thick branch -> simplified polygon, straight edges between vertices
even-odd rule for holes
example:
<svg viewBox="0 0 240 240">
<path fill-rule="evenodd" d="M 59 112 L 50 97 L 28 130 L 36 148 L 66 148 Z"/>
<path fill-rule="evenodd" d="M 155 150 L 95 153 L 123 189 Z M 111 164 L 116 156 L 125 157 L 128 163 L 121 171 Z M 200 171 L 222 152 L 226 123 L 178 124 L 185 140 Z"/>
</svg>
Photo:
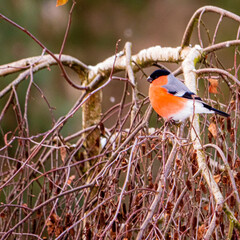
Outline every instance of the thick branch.
<svg viewBox="0 0 240 240">
<path fill-rule="evenodd" d="M 133 124 L 137 111 L 138 107 L 137 103 L 138 101 L 137 90 L 136 83 L 133 70 L 132 67 L 132 62 L 131 58 L 132 52 L 131 53 L 132 44 L 129 42 L 128 41 L 125 45 L 126 59 L 126 69 L 129 80 L 131 83 L 133 87 L 132 88 L 132 102 L 133 104 L 131 114 L 131 124 Z"/>
<path fill-rule="evenodd" d="M 180 47 L 174 48 L 167 47 L 163 48 L 160 46 L 154 46 L 156 47 L 151 47 L 147 49 L 142 50 L 138 53 L 137 54 L 132 56 L 132 62 L 136 62 L 140 67 L 145 67 L 150 66 L 154 63 L 158 61 L 171 62 L 178 62 L 184 59 L 184 57 L 181 52 L 181 48 Z M 108 58 L 102 62 L 94 66 L 89 66 L 90 70 L 89 77 L 91 79 L 99 73 L 102 73 L 108 76 L 110 73 L 112 69 L 114 60 L 116 55 L 113 56 Z M 120 71 L 124 71 L 126 68 L 126 56 L 125 56 L 123 51 L 122 51 L 117 54 L 116 64 L 115 62 L 113 74 Z M 139 68 L 136 64 L 132 66 L 133 71 L 135 71 L 139 70 Z"/>
<path fill-rule="evenodd" d="M 35 66 L 39 64 L 43 64 L 45 68 L 48 66 L 54 65 L 58 64 L 56 60 L 49 55 L 45 55 L 43 56 L 37 56 L 24 59 L 10 63 L 3 65 L 0 66 L 0 77 L 3 76 L 13 73 L 28 69 L 30 65 L 31 66 Z M 77 59 L 71 56 L 67 55 L 61 55 L 61 60 L 62 64 L 71 68 L 78 73 L 82 73 L 87 71 L 89 67 Z M 59 54 L 55 54 L 55 58 L 59 58 Z"/>
</svg>

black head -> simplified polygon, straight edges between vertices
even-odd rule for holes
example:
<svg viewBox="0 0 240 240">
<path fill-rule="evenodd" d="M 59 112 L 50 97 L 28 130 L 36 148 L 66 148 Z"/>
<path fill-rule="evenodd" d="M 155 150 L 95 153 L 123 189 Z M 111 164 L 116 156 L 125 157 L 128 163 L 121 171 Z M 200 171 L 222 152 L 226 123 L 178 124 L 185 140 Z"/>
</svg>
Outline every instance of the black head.
<svg viewBox="0 0 240 240">
<path fill-rule="evenodd" d="M 150 75 L 151 76 L 147 78 L 147 81 L 151 83 L 156 79 L 161 76 L 166 76 L 170 74 L 170 72 L 168 70 L 164 69 L 159 69 L 155 71 Z"/>
</svg>

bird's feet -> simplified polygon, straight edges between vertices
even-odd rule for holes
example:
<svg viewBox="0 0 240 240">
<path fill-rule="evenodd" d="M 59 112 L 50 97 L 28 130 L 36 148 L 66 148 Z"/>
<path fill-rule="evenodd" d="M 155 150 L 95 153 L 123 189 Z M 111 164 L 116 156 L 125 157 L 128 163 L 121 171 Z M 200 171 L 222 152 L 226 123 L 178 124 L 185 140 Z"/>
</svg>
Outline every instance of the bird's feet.
<svg viewBox="0 0 240 240">
<path fill-rule="evenodd" d="M 166 120 L 165 123 L 167 125 L 174 125 L 179 121 L 175 121 L 173 118 L 170 118 Z"/>
</svg>

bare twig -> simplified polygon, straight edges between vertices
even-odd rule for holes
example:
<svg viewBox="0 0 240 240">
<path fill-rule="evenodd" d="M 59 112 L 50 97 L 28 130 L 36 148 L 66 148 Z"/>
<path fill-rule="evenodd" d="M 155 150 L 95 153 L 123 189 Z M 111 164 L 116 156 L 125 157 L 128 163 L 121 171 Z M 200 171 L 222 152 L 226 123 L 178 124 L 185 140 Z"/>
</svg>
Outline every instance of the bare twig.
<svg viewBox="0 0 240 240">
<path fill-rule="evenodd" d="M 184 47 L 189 45 L 192 33 L 194 28 L 194 24 L 199 21 L 197 20 L 202 12 L 208 13 L 206 12 L 212 12 L 217 13 L 223 16 L 225 16 L 238 22 L 240 22 L 240 17 L 237 15 L 233 13 L 223 9 L 213 6 L 205 6 L 201 8 L 200 8 L 194 13 L 189 22 L 185 31 L 182 41 L 181 46 Z"/>
</svg>

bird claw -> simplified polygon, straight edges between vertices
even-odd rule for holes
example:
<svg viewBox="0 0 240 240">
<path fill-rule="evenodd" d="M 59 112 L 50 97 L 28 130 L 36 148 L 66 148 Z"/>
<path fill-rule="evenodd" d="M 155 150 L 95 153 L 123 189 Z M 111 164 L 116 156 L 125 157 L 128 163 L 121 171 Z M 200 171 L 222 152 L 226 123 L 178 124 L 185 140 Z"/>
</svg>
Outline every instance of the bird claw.
<svg viewBox="0 0 240 240">
<path fill-rule="evenodd" d="M 175 121 L 172 117 L 168 119 L 164 122 L 167 124 L 175 125 L 175 124 L 179 122 L 177 121 Z"/>
</svg>

